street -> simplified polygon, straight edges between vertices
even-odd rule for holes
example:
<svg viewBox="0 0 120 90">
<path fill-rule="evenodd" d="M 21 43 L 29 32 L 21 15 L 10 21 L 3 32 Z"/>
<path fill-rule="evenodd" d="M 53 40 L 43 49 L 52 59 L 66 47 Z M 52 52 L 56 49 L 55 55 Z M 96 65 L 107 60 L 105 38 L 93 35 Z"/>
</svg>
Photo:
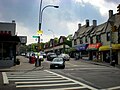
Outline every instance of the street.
<svg viewBox="0 0 120 90">
<path fill-rule="evenodd" d="M 13 88 L 11 90 L 32 90 L 67 90 L 65 89 L 70 90 L 96 90 L 100 89 L 105 90 L 119 90 L 120 88 L 120 69 L 111 66 L 99 65 L 90 63 L 89 61 L 79 60 L 70 59 L 70 61 L 66 61 L 66 65 L 65 69 L 49 69 L 50 67 L 50 61 L 45 60 L 42 63 L 43 68 L 40 70 L 30 69 L 32 70 L 27 70 L 13 71 L 5 72 L 7 76 L 9 83 L 7 86 L 6 84 L 2 90 L 6 90 L 5 87 Z M 22 65 L 24 64 L 29 65 L 28 61 L 24 62 L 26 63 L 22 63 Z M 27 60 L 27 58 L 21 57 L 23 60 L 21 61 Z"/>
</svg>

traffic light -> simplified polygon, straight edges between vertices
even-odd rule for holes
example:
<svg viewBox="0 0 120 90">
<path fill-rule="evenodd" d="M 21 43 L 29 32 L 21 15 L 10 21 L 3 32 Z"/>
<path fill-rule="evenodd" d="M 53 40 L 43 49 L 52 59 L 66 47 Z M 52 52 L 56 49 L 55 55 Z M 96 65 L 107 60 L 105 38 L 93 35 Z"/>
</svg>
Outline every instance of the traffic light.
<svg viewBox="0 0 120 90">
<path fill-rule="evenodd" d="M 117 15 L 120 15 L 120 4 L 116 7 L 118 8 L 117 11 L 118 12 Z"/>
</svg>

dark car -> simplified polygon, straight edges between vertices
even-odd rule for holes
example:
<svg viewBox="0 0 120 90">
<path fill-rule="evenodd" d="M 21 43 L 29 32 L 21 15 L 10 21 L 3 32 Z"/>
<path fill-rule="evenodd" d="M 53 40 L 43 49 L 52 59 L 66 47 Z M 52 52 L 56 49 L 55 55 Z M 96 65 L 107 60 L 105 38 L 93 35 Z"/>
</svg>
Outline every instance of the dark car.
<svg viewBox="0 0 120 90">
<path fill-rule="evenodd" d="M 65 67 L 65 60 L 64 62 L 63 58 L 57 57 L 58 58 L 54 58 L 52 62 L 50 64 L 50 69 L 56 68 L 60 68 L 64 69 Z"/>
<path fill-rule="evenodd" d="M 58 56 L 54 53 L 50 53 L 48 54 L 47 55 L 47 59 L 48 61 L 52 61 L 53 59 L 57 57 Z"/>
</svg>

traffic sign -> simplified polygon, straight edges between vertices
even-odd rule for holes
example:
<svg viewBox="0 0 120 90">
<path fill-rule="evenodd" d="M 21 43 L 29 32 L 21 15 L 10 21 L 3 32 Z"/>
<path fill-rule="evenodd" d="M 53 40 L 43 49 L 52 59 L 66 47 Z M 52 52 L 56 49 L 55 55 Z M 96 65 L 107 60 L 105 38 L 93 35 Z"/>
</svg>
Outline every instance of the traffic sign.
<svg viewBox="0 0 120 90">
<path fill-rule="evenodd" d="M 43 34 L 43 31 L 42 30 L 38 30 L 37 33 L 38 34 Z"/>
<path fill-rule="evenodd" d="M 38 38 L 40 36 L 31 36 L 34 38 Z"/>
</svg>

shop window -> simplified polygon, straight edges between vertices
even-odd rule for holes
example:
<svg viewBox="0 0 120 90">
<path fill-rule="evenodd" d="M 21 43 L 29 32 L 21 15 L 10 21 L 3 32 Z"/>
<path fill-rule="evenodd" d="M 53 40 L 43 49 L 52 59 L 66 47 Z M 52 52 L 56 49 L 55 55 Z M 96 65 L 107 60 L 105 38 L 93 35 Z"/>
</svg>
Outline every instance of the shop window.
<svg viewBox="0 0 120 90">
<path fill-rule="evenodd" d="M 11 59 L 13 56 L 13 51 L 11 47 L 10 49 L 10 45 L 7 43 L 1 43 L 0 46 L 0 60 L 11 60 Z"/>
<path fill-rule="evenodd" d="M 108 35 L 106 35 L 107 37 L 107 41 L 110 41 L 110 32 L 105 33 Z"/>
</svg>

